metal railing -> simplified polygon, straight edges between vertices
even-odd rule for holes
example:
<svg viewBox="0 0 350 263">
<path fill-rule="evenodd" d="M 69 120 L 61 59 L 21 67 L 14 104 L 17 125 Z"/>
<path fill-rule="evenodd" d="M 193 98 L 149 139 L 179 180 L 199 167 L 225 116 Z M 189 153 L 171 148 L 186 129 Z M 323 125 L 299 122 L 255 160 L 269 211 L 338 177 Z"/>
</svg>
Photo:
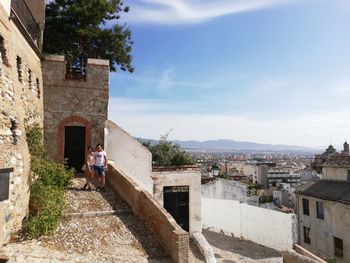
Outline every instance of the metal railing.
<svg viewBox="0 0 350 263">
<path fill-rule="evenodd" d="M 17 22 L 20 22 L 31 38 L 36 45 L 38 45 L 40 34 L 40 29 L 37 23 L 30 10 L 25 1 L 26 0 L 12 0 L 11 3 L 11 18 L 18 20 Z"/>
</svg>

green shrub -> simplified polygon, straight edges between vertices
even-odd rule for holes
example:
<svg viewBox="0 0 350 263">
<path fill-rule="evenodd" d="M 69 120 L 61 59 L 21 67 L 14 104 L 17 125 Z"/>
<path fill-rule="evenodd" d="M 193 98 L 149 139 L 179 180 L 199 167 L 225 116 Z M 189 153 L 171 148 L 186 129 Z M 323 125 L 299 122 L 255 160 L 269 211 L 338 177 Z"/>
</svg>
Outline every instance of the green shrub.
<svg viewBox="0 0 350 263">
<path fill-rule="evenodd" d="M 42 235 L 53 234 L 55 230 L 61 219 L 65 205 L 64 190 L 58 187 L 43 184 L 39 181 L 35 181 L 31 186 L 30 205 L 30 215 L 29 220 L 26 226 L 27 233 L 29 237 L 36 237 Z"/>
<path fill-rule="evenodd" d="M 26 233 L 30 237 L 35 237 L 54 233 L 54 232 L 62 217 L 65 205 L 64 189 L 69 185 L 71 180 L 74 176 L 74 169 L 68 169 L 62 164 L 58 164 L 46 158 L 42 137 L 42 129 L 37 125 L 28 128 L 26 132 L 28 145 L 31 156 L 31 171 L 33 175 L 30 188 L 29 219 L 25 226 Z"/>
<path fill-rule="evenodd" d="M 153 165 L 158 166 L 172 166 L 191 165 L 195 164 L 195 161 L 192 156 L 191 156 L 180 148 L 180 145 L 172 143 L 172 142 L 167 140 L 168 134 L 162 136 L 158 144 L 152 145 L 149 141 L 142 144 L 147 147 L 152 154 Z"/>
<path fill-rule="evenodd" d="M 49 186 L 55 186 L 60 188 L 64 188 L 68 186 L 71 180 L 74 176 L 74 169 L 68 169 L 62 164 L 58 164 L 52 161 L 44 159 L 34 158 L 31 163 L 31 170 L 35 175 L 35 180 L 39 181 L 43 184 Z"/>
<path fill-rule="evenodd" d="M 26 128 L 26 138 L 29 149 L 30 154 L 33 159 L 35 157 L 40 158 L 44 158 L 45 154 L 43 143 L 42 129 L 40 128 L 38 124 Z"/>
</svg>

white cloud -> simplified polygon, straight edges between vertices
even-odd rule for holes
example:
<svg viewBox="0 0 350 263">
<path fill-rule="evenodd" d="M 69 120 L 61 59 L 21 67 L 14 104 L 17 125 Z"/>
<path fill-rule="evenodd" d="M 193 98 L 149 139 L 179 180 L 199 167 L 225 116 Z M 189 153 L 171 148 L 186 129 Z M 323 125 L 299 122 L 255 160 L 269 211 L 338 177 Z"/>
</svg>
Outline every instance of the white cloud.
<svg viewBox="0 0 350 263">
<path fill-rule="evenodd" d="M 148 138 L 153 138 L 157 139 L 171 129 L 170 139 L 178 139 L 187 140 L 191 139 L 200 140 L 215 139 L 224 138 L 242 141 L 252 141 L 261 143 L 284 144 L 310 146 L 318 146 L 328 144 L 330 141 L 336 144 L 341 142 L 350 135 L 350 124 L 348 120 L 350 110 L 321 112 L 310 114 L 306 114 L 298 119 L 286 118 L 282 120 L 275 120 L 268 116 L 261 118 L 236 114 L 224 115 L 217 114 L 213 115 L 186 113 L 183 114 L 170 111 L 173 108 L 182 107 L 182 105 L 165 103 L 158 101 L 136 100 L 116 98 L 110 98 L 109 118 L 117 123 L 133 135 Z"/>
<path fill-rule="evenodd" d="M 350 94 L 350 78 L 341 78 L 331 82 L 329 85 L 329 89 L 331 90 L 333 89 L 335 94 L 337 95 L 344 96 L 349 96 Z"/>
<path fill-rule="evenodd" d="M 195 23 L 226 15 L 255 10 L 269 7 L 290 2 L 290 0 L 218 0 L 214 1 L 210 0 L 134 0 L 131 5 L 132 8 L 128 21 L 162 24 L 178 24 Z"/>
</svg>

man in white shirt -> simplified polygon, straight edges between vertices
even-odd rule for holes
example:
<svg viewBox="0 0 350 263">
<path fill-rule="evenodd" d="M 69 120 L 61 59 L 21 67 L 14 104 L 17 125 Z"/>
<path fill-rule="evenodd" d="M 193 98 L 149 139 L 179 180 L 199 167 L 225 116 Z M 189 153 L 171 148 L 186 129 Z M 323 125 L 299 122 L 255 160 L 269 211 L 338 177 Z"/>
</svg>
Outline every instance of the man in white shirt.
<svg viewBox="0 0 350 263">
<path fill-rule="evenodd" d="M 107 161 L 106 153 L 103 149 L 100 143 L 96 145 L 96 150 L 94 154 L 94 167 L 95 173 L 98 177 L 99 183 L 99 187 L 97 187 L 98 192 L 100 190 L 101 190 L 105 192 L 105 167 L 106 169 L 108 164 Z"/>
</svg>

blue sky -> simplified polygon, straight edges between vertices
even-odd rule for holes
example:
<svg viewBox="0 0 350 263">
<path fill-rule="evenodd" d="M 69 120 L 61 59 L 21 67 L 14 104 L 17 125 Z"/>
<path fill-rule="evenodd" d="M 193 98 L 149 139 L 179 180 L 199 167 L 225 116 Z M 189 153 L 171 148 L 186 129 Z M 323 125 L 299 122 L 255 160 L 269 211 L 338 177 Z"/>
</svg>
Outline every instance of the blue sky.
<svg viewBox="0 0 350 263">
<path fill-rule="evenodd" d="M 169 139 L 189 139 L 204 140 L 221 138 L 264 143 L 315 146 L 341 143 L 346 139 L 350 140 L 349 104 L 350 92 L 350 0 L 216 0 L 124 0 L 131 9 L 123 18 L 129 25 L 133 33 L 134 45 L 132 53 L 136 70 L 133 74 L 123 72 L 111 73 L 109 117 L 133 135 L 148 138 L 158 138 L 171 129 Z"/>
</svg>

